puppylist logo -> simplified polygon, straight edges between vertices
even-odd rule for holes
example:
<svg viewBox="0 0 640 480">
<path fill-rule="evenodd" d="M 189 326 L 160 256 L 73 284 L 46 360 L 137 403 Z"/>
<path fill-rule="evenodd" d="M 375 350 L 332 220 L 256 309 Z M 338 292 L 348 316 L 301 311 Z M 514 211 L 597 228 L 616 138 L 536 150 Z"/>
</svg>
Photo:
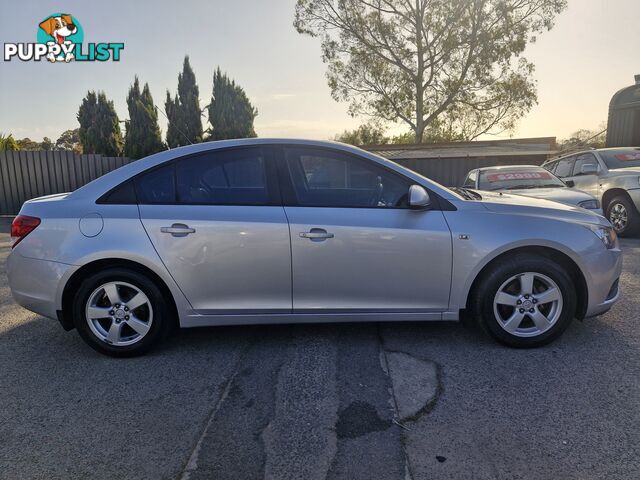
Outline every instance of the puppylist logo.
<svg viewBox="0 0 640 480">
<path fill-rule="evenodd" d="M 16 58 L 22 61 L 40 61 L 44 59 L 52 63 L 60 62 L 67 63 L 74 61 L 120 61 L 121 52 L 124 48 L 124 43 L 120 42 L 96 43 L 83 44 L 84 38 L 84 31 L 78 19 L 71 14 L 61 13 L 55 13 L 39 21 L 37 33 L 36 43 L 4 43 L 4 61 L 10 61 Z"/>
</svg>

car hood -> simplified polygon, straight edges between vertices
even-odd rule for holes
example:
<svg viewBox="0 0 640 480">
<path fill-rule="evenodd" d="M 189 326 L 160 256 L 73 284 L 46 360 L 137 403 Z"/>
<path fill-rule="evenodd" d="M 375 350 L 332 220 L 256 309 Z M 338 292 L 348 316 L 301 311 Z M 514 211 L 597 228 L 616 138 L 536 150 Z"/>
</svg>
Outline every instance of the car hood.
<svg viewBox="0 0 640 480">
<path fill-rule="evenodd" d="M 522 195 L 535 198 L 550 200 L 572 205 L 576 205 L 580 202 L 587 200 L 592 200 L 595 198 L 587 193 L 582 191 L 564 187 L 560 187 L 556 188 L 519 189 L 510 190 L 507 192 L 502 192 L 517 195 Z"/>
<path fill-rule="evenodd" d="M 500 213 L 544 217 L 564 220 L 576 223 L 588 223 L 609 226 L 609 222 L 603 217 L 591 211 L 570 205 L 549 200 L 520 195 L 516 195 L 504 193 L 498 193 L 481 191 L 482 200 L 480 200 L 484 207 L 493 212 Z"/>
</svg>

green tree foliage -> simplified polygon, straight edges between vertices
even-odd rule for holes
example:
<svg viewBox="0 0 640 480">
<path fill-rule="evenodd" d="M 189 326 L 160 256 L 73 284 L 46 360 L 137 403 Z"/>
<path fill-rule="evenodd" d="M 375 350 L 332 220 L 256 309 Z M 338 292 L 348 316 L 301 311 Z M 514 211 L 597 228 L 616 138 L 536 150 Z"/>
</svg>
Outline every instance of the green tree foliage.
<svg viewBox="0 0 640 480">
<path fill-rule="evenodd" d="M 598 128 L 594 130 L 588 129 L 580 129 L 571 134 L 569 138 L 558 141 L 558 146 L 560 150 L 569 150 L 579 148 L 585 148 L 589 147 L 594 148 L 604 148 L 606 145 L 606 128 L 607 130 L 606 122 L 602 122 Z"/>
<path fill-rule="evenodd" d="M 27 137 L 16 141 L 19 150 L 24 151 L 37 151 L 41 150 L 41 146 L 40 142 L 33 141 Z"/>
<path fill-rule="evenodd" d="M 166 149 L 162 141 L 160 129 L 158 123 L 157 110 L 153 102 L 149 87 L 146 82 L 141 92 L 137 75 L 134 80 L 134 84 L 130 87 L 127 98 L 127 102 L 129 118 L 125 123 L 126 127 L 124 152 L 125 156 L 134 159 L 138 159 Z"/>
<path fill-rule="evenodd" d="M 12 135 L 13 134 L 6 135 L 0 133 L 0 151 L 20 151 L 18 144 Z"/>
<path fill-rule="evenodd" d="M 253 123 L 257 113 L 257 109 L 253 107 L 243 89 L 239 86 L 217 67 L 213 77 L 213 92 L 211 101 L 208 109 L 209 121 L 211 125 L 211 132 L 210 139 L 215 140 L 256 137 Z"/>
<path fill-rule="evenodd" d="M 389 143 L 390 139 L 385 134 L 384 129 L 376 125 L 369 123 L 360 125 L 357 129 L 351 130 L 346 130 L 334 137 L 335 141 L 356 145 L 376 145 Z"/>
<path fill-rule="evenodd" d="M 80 142 L 79 132 L 79 128 L 64 131 L 56 141 L 55 146 L 55 150 L 60 150 L 73 151 L 74 153 L 81 154 L 83 153 L 82 146 Z"/>
<path fill-rule="evenodd" d="M 40 144 L 40 149 L 44 151 L 50 151 L 54 150 L 55 145 L 49 137 L 44 137 L 42 142 Z"/>
<path fill-rule="evenodd" d="M 123 141 L 118 118 L 114 106 L 113 101 L 108 100 L 104 92 L 99 92 L 89 91 L 83 100 L 79 109 L 77 117 L 80 124 L 79 135 L 84 154 L 101 154 L 107 156 L 118 156 L 122 154 Z"/>
<path fill-rule="evenodd" d="M 516 123 L 537 101 L 535 81 L 531 77 L 535 66 L 521 56 L 528 43 L 535 41 L 536 35 L 553 27 L 554 17 L 567 6 L 565 0 L 297 0 L 294 24 L 298 31 L 322 39 L 322 59 L 328 66 L 328 80 L 334 100 L 348 102 L 351 115 L 365 115 L 388 122 L 403 122 L 409 126 L 417 143 L 422 143 L 426 128 L 438 119 L 467 140 L 486 133 L 513 129 Z"/>
<path fill-rule="evenodd" d="M 165 110 L 168 120 L 167 137 L 166 139 L 168 146 L 172 148 L 189 144 L 202 142 L 203 138 L 203 131 L 199 101 L 199 90 L 196 82 L 195 75 L 190 65 L 188 56 L 184 58 L 183 71 L 178 76 L 178 93 L 172 98 L 168 90 L 165 103 Z"/>
</svg>

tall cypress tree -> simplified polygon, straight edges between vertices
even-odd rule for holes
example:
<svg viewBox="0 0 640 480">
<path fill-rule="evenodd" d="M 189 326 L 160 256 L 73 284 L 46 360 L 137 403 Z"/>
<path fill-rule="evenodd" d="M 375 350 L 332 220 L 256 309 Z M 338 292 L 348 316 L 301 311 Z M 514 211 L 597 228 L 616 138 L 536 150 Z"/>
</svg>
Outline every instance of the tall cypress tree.
<svg viewBox="0 0 640 480">
<path fill-rule="evenodd" d="M 256 137 L 253 123 L 258 111 L 252 105 L 243 89 L 239 86 L 218 68 L 214 71 L 213 82 L 213 95 L 208 109 L 209 121 L 212 127 L 210 139 L 214 140 Z"/>
<path fill-rule="evenodd" d="M 125 143 L 124 154 L 130 158 L 137 159 L 147 156 L 160 151 L 164 149 L 164 145 L 161 139 L 160 129 L 157 120 L 157 111 L 150 92 L 148 84 L 145 84 L 141 93 L 140 89 L 138 77 L 136 76 L 133 84 L 128 92 L 127 101 L 129 116 L 129 120 L 126 121 Z"/>
<path fill-rule="evenodd" d="M 118 156 L 122 154 L 123 140 L 119 124 L 119 120 L 114 107 L 113 101 L 108 100 L 104 92 L 89 91 L 79 107 L 77 118 L 80 124 L 79 133 L 80 140 L 85 154 L 101 154 L 107 156 Z"/>
<path fill-rule="evenodd" d="M 165 105 L 165 109 L 168 120 L 167 139 L 167 143 L 171 148 L 179 146 L 202 142 L 203 138 L 203 130 L 201 118 L 201 111 L 199 103 L 199 91 L 193 70 L 190 65 L 188 56 L 186 55 L 183 66 L 183 70 L 178 77 L 178 93 L 172 98 L 168 90 Z"/>
</svg>

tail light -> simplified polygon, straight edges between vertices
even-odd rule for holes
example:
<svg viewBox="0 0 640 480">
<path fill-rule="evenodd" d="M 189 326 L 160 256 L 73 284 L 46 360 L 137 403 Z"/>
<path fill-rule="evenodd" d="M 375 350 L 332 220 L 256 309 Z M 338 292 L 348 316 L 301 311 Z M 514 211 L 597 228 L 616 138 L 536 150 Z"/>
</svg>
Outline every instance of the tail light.
<svg viewBox="0 0 640 480">
<path fill-rule="evenodd" d="M 14 219 L 11 225 L 11 236 L 12 248 L 14 248 L 17 244 L 37 227 L 41 222 L 40 218 L 23 215 L 17 215 Z"/>
</svg>

